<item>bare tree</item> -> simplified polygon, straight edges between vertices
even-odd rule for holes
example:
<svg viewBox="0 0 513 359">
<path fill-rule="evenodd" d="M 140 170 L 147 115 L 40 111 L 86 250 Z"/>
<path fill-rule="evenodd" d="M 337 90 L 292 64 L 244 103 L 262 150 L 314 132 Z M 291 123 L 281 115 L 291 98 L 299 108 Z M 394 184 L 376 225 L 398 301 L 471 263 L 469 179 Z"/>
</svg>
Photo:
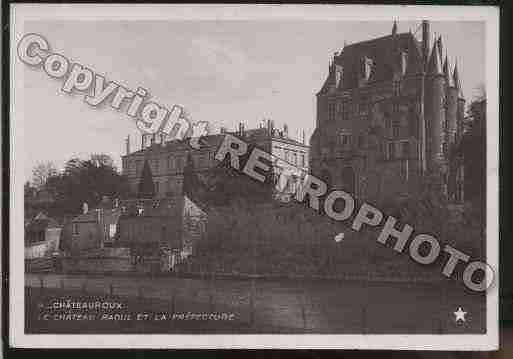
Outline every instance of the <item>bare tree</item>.
<svg viewBox="0 0 513 359">
<path fill-rule="evenodd" d="M 33 186 L 37 189 L 41 189 L 46 183 L 49 178 L 58 174 L 57 168 L 53 162 L 47 161 L 49 162 L 39 162 L 34 168 L 32 172 L 32 182 Z"/>
</svg>

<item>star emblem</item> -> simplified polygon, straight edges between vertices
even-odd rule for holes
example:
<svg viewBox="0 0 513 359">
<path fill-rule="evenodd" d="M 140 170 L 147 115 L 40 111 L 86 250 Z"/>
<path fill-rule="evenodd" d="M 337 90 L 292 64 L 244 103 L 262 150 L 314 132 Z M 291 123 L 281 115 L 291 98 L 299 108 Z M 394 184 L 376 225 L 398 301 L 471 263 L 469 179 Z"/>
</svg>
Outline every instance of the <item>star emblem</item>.
<svg viewBox="0 0 513 359">
<path fill-rule="evenodd" d="M 454 312 L 455 318 L 456 316 L 455 321 L 457 322 L 461 320 L 461 321 L 466 322 L 465 315 L 468 313 L 464 311 L 463 311 L 461 307 L 460 306 L 456 312 Z"/>
</svg>

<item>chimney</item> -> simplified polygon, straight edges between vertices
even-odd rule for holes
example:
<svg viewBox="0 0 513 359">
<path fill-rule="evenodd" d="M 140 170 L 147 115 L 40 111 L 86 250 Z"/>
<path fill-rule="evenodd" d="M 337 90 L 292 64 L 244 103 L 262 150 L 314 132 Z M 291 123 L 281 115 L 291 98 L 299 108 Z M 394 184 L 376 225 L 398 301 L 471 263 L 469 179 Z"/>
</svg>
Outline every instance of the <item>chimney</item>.
<svg viewBox="0 0 513 359">
<path fill-rule="evenodd" d="M 430 44 L 430 25 L 429 21 L 423 19 L 422 24 L 422 53 L 424 62 L 427 66 L 428 56 L 429 58 Z"/>
<path fill-rule="evenodd" d="M 126 155 L 129 155 L 130 153 L 130 135 L 128 135 L 126 141 Z"/>
<path fill-rule="evenodd" d="M 83 204 L 83 214 L 87 214 L 88 212 L 88 205 L 85 201 Z"/>
<path fill-rule="evenodd" d="M 288 126 L 289 125 L 285 124 L 284 123 L 283 130 L 284 137 L 288 137 Z"/>
</svg>

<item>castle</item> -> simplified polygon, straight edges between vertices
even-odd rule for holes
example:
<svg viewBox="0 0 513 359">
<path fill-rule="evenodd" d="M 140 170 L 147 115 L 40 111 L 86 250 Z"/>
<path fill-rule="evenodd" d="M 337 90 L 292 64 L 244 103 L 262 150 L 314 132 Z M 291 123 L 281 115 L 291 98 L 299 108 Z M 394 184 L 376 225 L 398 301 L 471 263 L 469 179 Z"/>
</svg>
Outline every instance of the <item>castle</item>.
<svg viewBox="0 0 513 359">
<path fill-rule="evenodd" d="M 431 46 L 430 21 L 421 21 L 422 38 L 419 42 L 411 32 L 398 33 L 395 21 L 390 35 L 344 46 L 330 61 L 328 75 L 321 89 L 317 94 L 316 128 L 310 140 L 310 168 L 312 173 L 322 179 L 334 188 L 344 189 L 359 198 L 371 200 L 406 194 L 415 194 L 427 188 L 435 190 L 451 200 L 460 201 L 462 175 L 451 160 L 454 149 L 462 134 L 465 104 L 457 64 L 452 67 L 444 53 L 442 37 L 435 38 Z"/>
</svg>

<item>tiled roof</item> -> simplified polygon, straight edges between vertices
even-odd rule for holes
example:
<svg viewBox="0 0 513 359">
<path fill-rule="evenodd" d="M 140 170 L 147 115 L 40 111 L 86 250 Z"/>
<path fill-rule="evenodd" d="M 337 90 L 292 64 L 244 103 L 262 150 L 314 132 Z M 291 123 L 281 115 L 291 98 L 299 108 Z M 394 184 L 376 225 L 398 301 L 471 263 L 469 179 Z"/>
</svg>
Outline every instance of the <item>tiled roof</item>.
<svg viewBox="0 0 513 359">
<path fill-rule="evenodd" d="M 84 214 L 78 215 L 77 217 L 73 218 L 72 222 L 76 223 L 80 223 L 97 222 L 98 220 L 98 211 L 100 211 L 100 217 L 102 222 L 109 223 L 116 223 L 119 217 L 120 213 L 120 208 L 104 209 L 100 209 L 96 208 L 98 209 L 93 209 Z"/>
<path fill-rule="evenodd" d="M 180 215 L 183 209 L 184 201 L 184 196 L 175 196 L 173 197 L 168 197 L 160 199 L 137 199 L 121 201 L 120 205 L 122 209 L 121 218 L 128 218 L 136 216 L 147 217 L 160 217 L 165 216 Z M 139 209 L 143 210 L 139 213 Z"/>
</svg>

